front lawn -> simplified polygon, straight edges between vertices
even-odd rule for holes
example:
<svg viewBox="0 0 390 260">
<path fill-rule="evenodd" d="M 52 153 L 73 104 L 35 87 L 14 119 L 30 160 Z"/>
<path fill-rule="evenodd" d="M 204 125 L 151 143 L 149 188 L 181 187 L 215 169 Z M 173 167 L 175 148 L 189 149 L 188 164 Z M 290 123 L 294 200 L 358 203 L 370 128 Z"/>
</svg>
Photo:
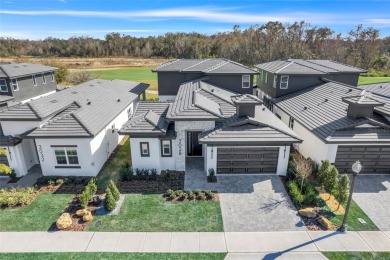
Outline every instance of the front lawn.
<svg viewBox="0 0 390 260">
<path fill-rule="evenodd" d="M 126 162 L 130 162 L 131 153 L 130 148 L 130 138 L 126 137 L 119 145 L 114 155 L 108 160 L 107 160 L 106 164 L 99 174 L 98 173 L 97 179 L 98 193 L 103 193 L 105 190 L 108 183 L 111 179 L 117 181 L 119 177 L 118 172 L 120 165 Z"/>
<path fill-rule="evenodd" d="M 0 209 L 0 231 L 45 231 L 49 229 L 53 222 L 55 222 L 71 200 L 74 195 L 68 194 L 62 194 L 42 193 L 29 205 L 25 207 L 10 208 Z"/>
<path fill-rule="evenodd" d="M 112 231 L 135 232 L 219 232 L 223 231 L 223 225 L 220 206 L 219 202 L 211 201 L 177 202 L 174 203 L 165 201 L 162 195 L 151 195 L 127 194 L 119 214 L 114 216 L 96 216 L 90 226 L 88 231 Z"/>
<path fill-rule="evenodd" d="M 381 260 L 390 259 L 390 252 L 323 252 L 323 255 L 329 259 L 330 260 L 377 260 Z"/>
<path fill-rule="evenodd" d="M 390 77 L 374 77 L 364 76 L 360 76 L 359 79 L 358 83 L 359 85 L 366 84 L 371 84 L 375 83 L 388 82 L 390 81 Z"/>
<path fill-rule="evenodd" d="M 69 259 L 74 260 L 78 259 L 83 260 L 109 259 L 138 260 L 206 260 L 223 260 L 227 254 L 223 253 L 105 253 L 89 252 L 87 253 L 10 253 L 0 254 L 0 260 L 14 260 L 16 259 L 27 260 L 33 259 L 32 260 L 38 259 L 53 260 Z"/>
<path fill-rule="evenodd" d="M 347 223 L 347 229 L 351 231 L 378 231 L 379 229 L 371 220 L 365 213 L 357 204 L 357 203 L 352 200 L 349 212 Z M 336 215 L 332 213 L 326 205 L 324 205 L 323 208 L 328 213 L 326 214 L 328 218 L 334 225 L 339 226 L 341 225 L 343 220 L 344 214 Z M 366 225 L 359 222 L 358 218 L 362 218 L 366 221 Z"/>
</svg>

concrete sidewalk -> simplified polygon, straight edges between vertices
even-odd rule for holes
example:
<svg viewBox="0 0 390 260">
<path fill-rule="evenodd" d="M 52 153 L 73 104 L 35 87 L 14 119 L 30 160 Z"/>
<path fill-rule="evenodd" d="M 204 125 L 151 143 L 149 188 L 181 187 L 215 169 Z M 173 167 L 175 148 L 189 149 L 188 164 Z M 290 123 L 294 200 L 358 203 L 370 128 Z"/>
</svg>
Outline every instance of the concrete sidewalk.
<svg viewBox="0 0 390 260">
<path fill-rule="evenodd" d="M 331 251 L 390 251 L 390 232 L 373 231 L 351 232 L 344 234 L 337 232 L 307 231 L 288 231 L 284 232 L 167 232 L 49 232 L 0 232 L 0 252 L 179 252 L 196 252 L 229 252 L 232 259 L 239 259 L 241 253 L 264 253 L 271 259 L 296 253 L 296 257 L 306 255 L 303 253 Z"/>
</svg>

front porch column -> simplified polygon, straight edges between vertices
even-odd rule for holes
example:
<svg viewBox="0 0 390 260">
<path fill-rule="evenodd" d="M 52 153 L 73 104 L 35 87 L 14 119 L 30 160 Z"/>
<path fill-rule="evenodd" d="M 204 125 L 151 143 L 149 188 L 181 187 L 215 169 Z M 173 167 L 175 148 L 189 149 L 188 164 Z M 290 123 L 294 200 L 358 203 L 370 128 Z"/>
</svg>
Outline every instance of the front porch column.
<svg viewBox="0 0 390 260">
<path fill-rule="evenodd" d="M 21 144 L 15 146 L 7 148 L 7 157 L 9 165 L 15 172 L 18 177 L 25 175 L 28 171 L 23 152 Z"/>
</svg>

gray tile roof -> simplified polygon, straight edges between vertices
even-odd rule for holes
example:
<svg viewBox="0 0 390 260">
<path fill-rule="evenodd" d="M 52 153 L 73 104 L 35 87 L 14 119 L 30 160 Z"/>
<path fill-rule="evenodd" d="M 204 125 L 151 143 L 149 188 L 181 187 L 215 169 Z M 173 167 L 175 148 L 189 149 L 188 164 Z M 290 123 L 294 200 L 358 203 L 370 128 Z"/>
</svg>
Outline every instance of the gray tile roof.
<svg viewBox="0 0 390 260">
<path fill-rule="evenodd" d="M 359 89 L 368 91 L 376 94 L 381 96 L 388 97 L 390 98 L 390 82 L 381 82 L 383 83 L 365 84 L 356 86 L 359 88 Z"/>
<path fill-rule="evenodd" d="M 221 88 L 199 80 L 195 80 L 181 84 L 180 88 L 174 102 L 170 107 L 167 114 L 167 119 L 180 120 L 198 120 L 202 119 L 207 120 L 216 120 L 230 117 L 237 111 L 230 97 L 237 95 L 236 93 L 225 90 Z"/>
<path fill-rule="evenodd" d="M 374 98 L 369 97 L 361 94 L 362 95 L 355 96 L 351 96 L 343 97 L 342 100 L 347 103 L 350 104 L 357 104 L 373 106 L 382 106 L 385 104 L 379 101 Z"/>
<path fill-rule="evenodd" d="M 258 105 L 256 108 L 256 118 L 244 117 L 239 117 L 235 115 L 223 121 L 217 128 L 212 131 L 205 132 L 200 135 L 200 142 L 205 144 L 224 145 L 283 145 L 300 142 L 303 142 L 297 134 L 290 129 L 284 124 L 271 112 L 262 105 Z"/>
<path fill-rule="evenodd" d="M 241 95 L 232 96 L 231 98 L 234 104 L 262 104 L 263 102 L 257 97 L 253 95 L 247 94 L 239 94 Z"/>
<path fill-rule="evenodd" d="M 0 96 L 0 104 L 3 103 L 7 102 L 8 101 L 13 100 L 14 98 L 13 96 L 1 95 Z"/>
<path fill-rule="evenodd" d="M 79 132 L 83 130 L 75 123 L 78 123 L 85 131 L 80 135 L 83 136 L 86 131 L 90 136 L 94 136 L 131 104 L 149 85 L 148 84 L 119 80 L 104 80 L 96 79 L 61 91 L 26 103 L 7 108 L 0 112 L 0 120 L 16 121 L 25 120 L 36 120 L 40 121 L 46 118 L 51 117 L 48 123 L 42 126 L 40 131 L 35 131 L 29 135 L 31 137 L 38 133 L 41 137 L 44 130 L 48 136 L 50 131 L 54 136 L 78 136 L 71 131 Z M 73 110 L 77 105 L 79 109 Z M 58 129 L 62 129 L 61 134 Z"/>
<path fill-rule="evenodd" d="M 357 119 L 347 116 L 348 104 L 342 100 L 342 98 L 359 96 L 363 91 L 350 86 L 335 82 L 327 82 L 317 86 L 293 93 L 284 96 L 273 100 L 274 104 L 292 117 L 298 122 L 325 142 L 336 142 L 337 140 L 333 139 L 333 135 L 338 136 L 341 129 L 344 137 L 349 136 L 346 132 L 351 131 L 349 141 L 372 141 L 372 135 L 376 136 L 377 140 L 385 141 L 377 131 L 378 130 L 376 125 L 371 127 L 358 129 L 362 132 L 370 133 L 371 137 L 364 138 L 365 134 L 359 135 L 352 135 L 354 127 L 360 127 L 367 123 L 367 118 L 361 118 Z M 373 94 L 366 99 L 368 100 L 373 99 L 385 105 L 374 108 L 374 115 L 372 119 L 378 120 L 384 123 L 390 124 L 384 117 L 390 117 L 390 100 Z M 374 124 L 371 119 L 370 124 Z M 377 130 L 373 131 L 373 127 Z"/>
<path fill-rule="evenodd" d="M 361 69 L 329 60 L 315 60 L 293 59 L 289 59 L 285 61 L 275 61 L 254 65 L 258 68 L 272 73 L 279 74 L 288 74 L 317 75 L 333 74 L 344 73 L 364 73 L 368 71 Z"/>
<path fill-rule="evenodd" d="M 180 59 L 168 62 L 160 65 L 151 71 L 158 72 L 201 72 L 207 74 L 257 74 L 257 72 L 239 63 L 226 59 L 221 59 L 218 58 L 214 59 Z"/>
<path fill-rule="evenodd" d="M 140 136 L 164 136 L 167 134 L 169 125 L 168 121 L 165 119 L 168 109 L 172 102 L 139 102 L 136 109 L 134 114 L 127 123 L 125 123 L 119 132 L 122 134 L 128 134 L 133 137 Z"/>
<path fill-rule="evenodd" d="M 23 63 L 11 63 L 9 64 L 0 64 L 0 77 L 8 77 L 10 78 L 23 76 L 27 75 L 38 74 L 40 73 L 54 71 L 58 69 L 59 68 L 54 67 L 37 64 Z"/>
</svg>

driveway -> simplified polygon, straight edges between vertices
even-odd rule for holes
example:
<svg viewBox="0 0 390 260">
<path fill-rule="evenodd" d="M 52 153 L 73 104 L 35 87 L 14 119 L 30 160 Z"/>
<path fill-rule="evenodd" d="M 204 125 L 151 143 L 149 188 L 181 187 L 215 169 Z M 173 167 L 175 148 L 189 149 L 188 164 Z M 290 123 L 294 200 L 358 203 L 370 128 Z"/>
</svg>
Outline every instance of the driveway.
<svg viewBox="0 0 390 260">
<path fill-rule="evenodd" d="M 202 162 L 187 164 L 185 183 L 185 189 L 217 190 L 220 195 L 220 201 L 225 232 L 249 232 L 272 231 L 285 231 L 306 230 L 280 179 L 277 175 L 252 175 L 232 176 L 226 175 L 222 176 L 218 176 L 218 183 L 211 184 L 206 182 L 206 177 L 201 167 Z"/>
<path fill-rule="evenodd" d="M 353 197 L 354 201 L 359 205 L 373 222 L 383 231 L 390 231 L 390 209 L 389 205 L 390 201 L 390 175 L 361 175 L 357 177 Z"/>
</svg>

